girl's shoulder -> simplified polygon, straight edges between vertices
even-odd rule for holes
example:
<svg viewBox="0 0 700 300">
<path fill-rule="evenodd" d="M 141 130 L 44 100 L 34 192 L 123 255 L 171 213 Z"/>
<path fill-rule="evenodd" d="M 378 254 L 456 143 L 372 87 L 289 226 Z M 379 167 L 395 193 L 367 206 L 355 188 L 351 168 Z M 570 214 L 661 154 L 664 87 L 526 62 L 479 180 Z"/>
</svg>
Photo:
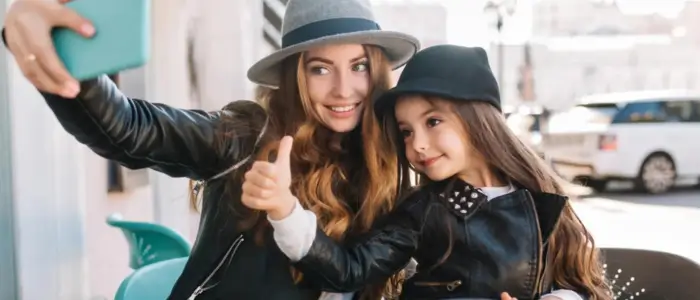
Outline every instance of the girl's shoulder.
<svg viewBox="0 0 700 300">
<path fill-rule="evenodd" d="M 430 184 L 426 185 L 412 187 L 401 199 L 399 203 L 399 208 L 404 210 L 415 211 L 421 211 L 430 203 L 430 199 L 434 197 L 437 193 L 436 189 Z"/>
</svg>

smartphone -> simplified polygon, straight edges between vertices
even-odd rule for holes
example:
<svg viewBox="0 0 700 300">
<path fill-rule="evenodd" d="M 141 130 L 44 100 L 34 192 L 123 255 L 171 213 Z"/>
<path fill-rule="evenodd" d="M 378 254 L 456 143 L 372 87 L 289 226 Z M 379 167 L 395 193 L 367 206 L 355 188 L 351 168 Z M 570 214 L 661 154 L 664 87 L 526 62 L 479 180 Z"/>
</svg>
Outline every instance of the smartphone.
<svg viewBox="0 0 700 300">
<path fill-rule="evenodd" d="M 52 32 L 52 36 L 57 53 L 70 74 L 77 80 L 85 80 L 95 78 L 104 74 L 114 74 L 124 70 L 138 67 L 144 65 L 150 56 L 151 6 L 150 0 L 75 0 L 64 4 L 92 22 L 96 31 L 92 38 L 85 38 L 68 28 L 55 28 Z"/>
</svg>

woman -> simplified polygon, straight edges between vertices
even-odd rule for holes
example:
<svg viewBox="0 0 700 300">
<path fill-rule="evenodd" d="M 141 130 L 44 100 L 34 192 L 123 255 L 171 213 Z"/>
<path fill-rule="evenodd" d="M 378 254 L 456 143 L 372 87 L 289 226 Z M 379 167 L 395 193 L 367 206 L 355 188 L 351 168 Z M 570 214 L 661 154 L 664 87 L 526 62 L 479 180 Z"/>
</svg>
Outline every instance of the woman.
<svg viewBox="0 0 700 300">
<path fill-rule="evenodd" d="M 305 285 L 301 274 L 291 269 L 289 261 L 276 246 L 264 214 L 241 206 L 241 191 L 243 172 L 254 159 L 272 158 L 282 135 L 293 135 L 295 140 L 290 163 L 296 179 L 290 187 L 306 206 L 319 216 L 319 223 L 328 235 L 339 241 L 346 240 L 369 229 L 375 219 L 390 210 L 400 189 L 397 185 L 397 162 L 391 146 L 383 139 L 370 102 L 371 95 L 389 89 L 391 69 L 399 67 L 418 50 L 418 40 L 405 34 L 380 30 L 373 18 L 369 2 L 365 0 L 291 0 L 288 4 L 283 26 L 283 48 L 263 59 L 250 68 L 247 76 L 256 83 L 275 88 L 266 91 L 261 101 L 265 108 L 251 101 L 233 101 L 221 111 L 210 113 L 197 110 L 185 110 L 125 97 L 106 76 L 79 83 L 71 79 L 56 57 L 48 33 L 54 26 L 67 26 L 89 37 L 95 32 L 89 22 L 54 1 L 17 0 L 8 11 L 3 37 L 25 75 L 40 91 L 64 128 L 96 153 L 131 168 L 151 168 L 174 177 L 186 177 L 204 182 L 202 213 L 199 234 L 188 262 L 169 299 L 314 299 L 325 298 L 349 299 L 353 294 L 340 295 L 324 294 Z M 355 295 L 378 300 L 381 284 Z"/>
<path fill-rule="evenodd" d="M 608 300 L 612 298 L 601 267 L 593 239 L 569 205 L 558 177 L 526 146 L 508 128 L 501 113 L 499 89 L 483 48 L 438 45 L 420 51 L 406 65 L 396 87 L 375 101 L 375 109 L 386 125 L 387 135 L 404 145 L 399 158 L 401 169 L 406 173 L 411 169 L 420 176 L 421 185 L 360 242 L 344 247 L 317 231 L 313 212 L 304 212 L 286 189 L 283 165 L 277 163 L 275 172 L 267 171 L 268 162 L 256 162 L 245 178 L 243 203 L 253 208 L 276 212 L 270 215 L 275 240 L 283 251 L 307 277 L 310 283 L 332 291 L 351 291 L 386 278 L 398 271 L 414 256 L 418 264 L 417 273 L 404 283 L 401 299 L 511 299 L 584 300 Z"/>
</svg>

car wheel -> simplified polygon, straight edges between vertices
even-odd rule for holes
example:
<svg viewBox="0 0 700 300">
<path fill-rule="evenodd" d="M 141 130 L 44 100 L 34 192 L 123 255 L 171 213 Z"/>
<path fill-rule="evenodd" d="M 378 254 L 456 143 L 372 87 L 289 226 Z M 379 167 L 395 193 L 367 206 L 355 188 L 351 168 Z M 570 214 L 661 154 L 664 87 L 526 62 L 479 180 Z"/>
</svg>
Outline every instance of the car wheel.
<svg viewBox="0 0 700 300">
<path fill-rule="evenodd" d="M 668 155 L 662 154 L 652 154 L 643 163 L 637 180 L 637 184 L 640 188 L 649 193 L 655 194 L 667 192 L 670 189 L 675 185 L 677 175 L 674 163 Z"/>
</svg>

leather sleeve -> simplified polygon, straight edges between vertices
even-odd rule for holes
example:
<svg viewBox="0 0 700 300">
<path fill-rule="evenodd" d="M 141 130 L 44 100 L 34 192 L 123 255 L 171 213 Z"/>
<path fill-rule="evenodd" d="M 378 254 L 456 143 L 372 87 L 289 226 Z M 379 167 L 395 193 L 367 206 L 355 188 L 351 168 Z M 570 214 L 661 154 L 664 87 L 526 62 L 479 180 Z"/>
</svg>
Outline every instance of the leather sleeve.
<svg viewBox="0 0 700 300">
<path fill-rule="evenodd" d="M 304 282 L 314 288 L 330 292 L 342 293 L 358 291 L 370 284 L 380 284 L 406 266 L 417 249 L 420 237 L 418 219 L 405 207 L 400 207 L 390 214 L 360 242 L 343 246 L 336 242 L 319 229 L 308 253 L 295 265 L 304 275 Z"/>
<path fill-rule="evenodd" d="M 209 113 L 199 110 L 186 110 L 126 97 L 107 76 L 101 76 L 96 79 L 87 81 L 81 83 L 81 91 L 76 99 L 65 99 L 55 94 L 41 93 L 47 103 L 65 130 L 100 156 L 116 161 L 130 169 L 151 168 L 173 177 L 187 177 L 198 180 L 207 179 L 223 171 L 251 152 L 257 133 L 228 132 L 228 138 L 221 139 L 222 129 L 221 119 L 227 117 L 236 118 L 237 124 L 250 123 L 259 123 L 245 126 L 253 131 L 258 127 L 260 120 L 241 120 L 251 115 L 237 117 L 235 109 L 246 105 L 258 105 L 246 100 L 240 104 L 228 105 L 232 109 Z M 2 38 L 5 45 L 5 31 L 3 27 Z M 257 115 L 254 118 L 261 119 L 266 117 Z"/>
<path fill-rule="evenodd" d="M 65 130 L 100 156 L 117 161 L 128 168 L 152 168 L 173 177 L 188 177 L 194 179 L 207 179 L 233 165 L 238 158 L 240 150 L 239 140 L 222 138 L 221 120 L 228 115 L 235 119 L 235 112 L 226 110 L 210 113 L 199 110 L 186 110 L 126 97 L 107 76 L 101 76 L 96 79 L 81 83 L 81 91 L 76 99 L 65 99 L 57 95 L 42 93 L 47 103 Z"/>
</svg>

